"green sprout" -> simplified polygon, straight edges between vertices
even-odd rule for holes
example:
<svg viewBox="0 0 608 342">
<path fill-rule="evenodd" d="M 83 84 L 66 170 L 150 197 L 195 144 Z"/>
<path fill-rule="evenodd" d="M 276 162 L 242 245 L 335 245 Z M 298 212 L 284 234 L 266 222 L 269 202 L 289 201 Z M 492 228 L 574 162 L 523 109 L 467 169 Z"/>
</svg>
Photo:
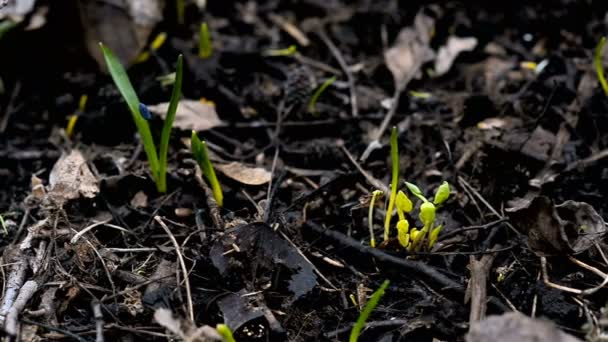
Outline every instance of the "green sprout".
<svg viewBox="0 0 608 342">
<path fill-rule="evenodd" d="M 8 230 L 5 221 L 2 214 L 1 216 L 0 214 L 0 225 L 1 225 L 5 236 L 8 236 Z"/>
<path fill-rule="evenodd" d="M 287 48 L 281 49 L 272 49 L 266 50 L 263 54 L 264 56 L 275 57 L 286 57 L 291 56 L 297 53 L 297 46 L 295 45 L 291 45 Z"/>
<path fill-rule="evenodd" d="M 606 80 L 602 60 L 602 55 L 603 51 L 606 41 L 606 37 L 602 37 L 596 48 L 595 53 L 594 63 L 598 79 L 606 95 L 608 96 L 608 83 Z"/>
<path fill-rule="evenodd" d="M 172 127 L 181 95 L 182 75 L 182 55 L 178 55 L 176 70 L 176 79 L 174 84 L 169 106 L 162 130 L 160 144 L 160 149 L 158 153 L 153 139 L 147 119 L 149 113 L 146 106 L 141 104 L 124 68 L 111 50 L 100 43 L 104 58 L 112 78 L 128 106 L 141 138 L 148 160 L 153 179 L 156 184 L 158 192 L 165 193 L 167 189 L 166 183 L 167 157 L 169 140 Z"/>
<path fill-rule="evenodd" d="M 213 50 L 210 33 L 209 32 L 208 26 L 206 22 L 202 22 L 200 26 L 199 41 L 199 46 L 198 53 L 199 57 L 204 59 L 209 58 L 212 54 Z"/>
<path fill-rule="evenodd" d="M 227 325 L 223 324 L 217 324 L 216 326 L 216 330 L 221 337 L 223 342 L 236 342 L 234 338 L 231 330 Z"/>
<path fill-rule="evenodd" d="M 393 208 L 394 208 L 397 191 L 399 172 L 399 164 L 398 141 L 398 135 L 397 128 L 393 126 L 390 140 L 391 152 L 392 176 L 390 194 L 388 207 L 386 213 L 384 228 L 384 239 L 385 241 L 389 239 L 389 231 Z"/>
<path fill-rule="evenodd" d="M 360 334 L 363 329 L 368 318 L 373 311 L 376 307 L 378 303 L 385 293 L 386 289 L 390 283 L 389 280 L 385 280 L 378 290 L 375 291 L 371 296 L 363 310 L 361 312 L 356 322 L 353 327 L 349 338 L 349 342 L 357 342 Z"/>
<path fill-rule="evenodd" d="M 320 96 L 329 86 L 335 82 L 336 78 L 334 75 L 333 77 L 329 78 L 322 84 L 317 88 L 311 97 L 310 100 L 308 104 L 308 112 L 311 113 L 315 114 L 317 113 L 316 106 L 317 101 Z"/>
<path fill-rule="evenodd" d="M 422 200 L 419 210 L 419 218 L 423 225 L 421 229 L 413 228 L 406 237 L 407 232 L 401 233 L 405 236 L 399 239 L 400 244 L 409 251 L 419 251 L 423 241 L 428 234 L 428 247 L 430 250 L 437 240 L 439 234 L 443 227 L 442 225 L 434 226 L 436 218 L 436 207 L 441 205 L 449 198 L 450 190 L 449 184 L 444 181 L 436 190 L 433 202 L 428 201 L 419 188 L 414 184 L 405 181 L 405 183 L 410 192 L 415 196 Z"/>
<path fill-rule="evenodd" d="M 398 240 L 401 245 L 405 247 L 409 244 L 409 222 L 404 214 L 411 212 L 413 208 L 413 204 L 412 202 L 403 191 L 398 191 L 396 198 L 396 207 L 399 219 L 397 224 Z"/>
<path fill-rule="evenodd" d="M 211 186 L 214 197 L 219 207 L 223 207 L 223 193 L 219 182 L 217 178 L 213 167 L 208 155 L 206 144 L 205 142 L 200 140 L 197 135 L 195 131 L 192 131 L 191 142 L 191 147 L 192 153 L 197 162 L 201 168 L 204 176 L 207 180 Z"/>
<path fill-rule="evenodd" d="M 185 11 L 185 0 L 176 0 L 176 9 L 177 21 L 180 25 L 184 23 Z"/>
<path fill-rule="evenodd" d="M 375 248 L 376 244 L 375 238 L 373 230 L 373 213 L 375 205 L 376 199 L 384 194 L 381 190 L 376 190 L 374 191 L 373 191 L 369 206 L 368 218 L 368 222 L 370 235 L 370 243 L 371 247 Z"/>
</svg>

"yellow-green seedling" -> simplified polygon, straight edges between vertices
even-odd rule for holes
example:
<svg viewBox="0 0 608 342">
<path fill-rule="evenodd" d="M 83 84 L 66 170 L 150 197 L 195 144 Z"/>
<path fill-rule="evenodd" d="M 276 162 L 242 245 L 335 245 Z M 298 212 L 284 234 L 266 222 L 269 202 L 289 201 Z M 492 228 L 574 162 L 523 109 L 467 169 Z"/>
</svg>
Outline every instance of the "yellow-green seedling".
<svg viewBox="0 0 608 342">
<path fill-rule="evenodd" d="M 363 329 L 368 318 L 373 311 L 376 307 L 378 303 L 385 293 L 386 289 L 390 283 L 389 280 L 385 280 L 378 290 L 374 292 L 361 312 L 356 322 L 351 331 L 349 342 L 357 342 L 360 334 Z"/>
<path fill-rule="evenodd" d="M 178 55 L 176 70 L 176 77 L 166 117 L 163 125 L 160 142 L 160 148 L 158 153 L 153 139 L 148 122 L 148 118 L 149 112 L 146 106 L 140 102 L 124 68 L 111 50 L 107 47 L 100 43 L 106 64 L 114 82 L 125 100 L 129 108 L 141 138 L 147 157 L 152 176 L 156 184 L 158 192 L 165 193 L 167 189 L 166 183 L 167 157 L 169 140 L 179 101 L 181 96 L 182 74 L 182 55 Z"/>
<path fill-rule="evenodd" d="M 221 336 L 223 342 L 236 342 L 234 338 L 231 330 L 227 325 L 223 324 L 218 324 L 217 326 L 216 324 L 216 329 L 217 333 Z"/>
<path fill-rule="evenodd" d="M 180 24 L 180 25 L 184 23 L 185 13 L 185 0 L 176 0 L 176 9 L 177 23 Z"/>
<path fill-rule="evenodd" d="M 375 238 L 373 230 L 373 214 L 376 201 L 376 199 L 382 196 L 383 192 L 380 190 L 376 190 L 374 191 L 373 191 L 369 206 L 368 217 L 368 221 L 370 236 L 370 246 L 375 248 L 376 244 Z"/>
<path fill-rule="evenodd" d="M 311 97 L 309 102 L 308 105 L 308 112 L 313 114 L 317 114 L 316 105 L 317 101 L 320 96 L 329 86 L 335 82 L 336 78 L 335 75 L 327 80 L 317 88 Z"/>
<path fill-rule="evenodd" d="M 3 232 L 5 236 L 8 236 L 8 231 L 7 226 L 4 219 L 3 215 L 0 214 L 0 225 L 2 228 Z"/>
<path fill-rule="evenodd" d="M 413 204 L 412 202 L 403 191 L 400 190 L 397 194 L 395 202 L 398 216 L 399 219 L 396 226 L 398 234 L 398 240 L 401 246 L 406 247 L 409 245 L 410 236 L 409 235 L 409 222 L 404 214 L 411 212 L 413 208 Z"/>
<path fill-rule="evenodd" d="M 594 64 L 595 66 L 597 77 L 605 93 L 608 97 L 608 83 L 606 80 L 602 61 L 603 51 L 606 41 L 606 37 L 602 37 L 595 50 Z"/>
<path fill-rule="evenodd" d="M 210 184 L 214 197 L 219 207 L 223 207 L 223 193 L 219 182 L 217 178 L 212 164 L 208 156 L 208 153 L 205 141 L 201 141 L 198 137 L 195 131 L 192 131 L 191 142 L 191 147 L 192 153 L 197 162 L 201 168 L 204 176 Z"/>
<path fill-rule="evenodd" d="M 200 26 L 198 51 L 199 57 L 204 59 L 209 58 L 212 54 L 213 50 L 211 38 L 208 27 L 207 23 L 203 22 Z"/>
<path fill-rule="evenodd" d="M 297 53 L 297 46 L 295 45 L 291 45 L 287 48 L 281 49 L 272 49 L 266 50 L 263 54 L 264 56 L 275 57 L 288 57 L 293 55 Z"/>
<path fill-rule="evenodd" d="M 392 169 L 392 175 L 389 202 L 387 209 L 386 214 L 384 225 L 384 241 L 387 241 L 389 238 L 389 233 L 392 214 L 393 209 L 394 209 L 397 192 L 398 181 L 399 175 L 399 163 L 398 140 L 398 135 L 397 128 L 393 127 L 391 132 L 390 145 Z"/>
<path fill-rule="evenodd" d="M 419 251 L 423 243 L 424 239 L 428 236 L 428 247 L 430 250 L 437 240 L 438 236 L 442 229 L 442 225 L 435 226 L 436 214 L 437 206 L 441 205 L 449 198 L 450 188 L 448 183 L 444 181 L 436 190 L 433 202 L 428 201 L 419 188 L 414 184 L 405 181 L 407 187 L 412 194 L 420 199 L 422 202 L 419 209 L 419 218 L 423 225 L 421 229 L 413 228 L 409 234 L 409 239 L 404 238 L 400 239 L 400 243 L 410 251 Z M 407 241 L 407 244 L 401 243 L 403 241 Z"/>
</svg>

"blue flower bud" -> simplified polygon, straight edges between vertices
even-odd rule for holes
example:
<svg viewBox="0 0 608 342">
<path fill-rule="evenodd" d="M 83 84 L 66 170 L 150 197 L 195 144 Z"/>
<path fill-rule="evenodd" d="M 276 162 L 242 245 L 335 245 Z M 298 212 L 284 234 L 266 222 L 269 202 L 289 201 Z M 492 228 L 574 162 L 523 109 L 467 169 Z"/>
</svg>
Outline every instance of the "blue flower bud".
<svg viewBox="0 0 608 342">
<path fill-rule="evenodd" d="M 139 110 L 142 116 L 145 120 L 150 120 L 152 117 L 152 115 L 148 108 L 145 104 L 141 103 L 139 103 Z"/>
</svg>

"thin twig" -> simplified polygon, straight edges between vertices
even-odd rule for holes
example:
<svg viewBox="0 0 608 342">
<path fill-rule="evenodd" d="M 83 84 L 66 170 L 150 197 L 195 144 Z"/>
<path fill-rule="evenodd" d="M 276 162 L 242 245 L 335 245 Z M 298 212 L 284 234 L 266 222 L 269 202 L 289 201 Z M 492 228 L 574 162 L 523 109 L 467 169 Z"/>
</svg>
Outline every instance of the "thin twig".
<svg viewBox="0 0 608 342">
<path fill-rule="evenodd" d="M 327 46 L 330 51 L 339 64 L 341 68 L 346 75 L 350 92 L 351 111 L 353 117 L 358 117 L 358 108 L 354 76 L 353 76 L 340 51 L 331 40 L 322 27 L 316 31 L 319 36 Z"/>
<path fill-rule="evenodd" d="M 190 321 L 194 323 L 194 313 L 193 304 L 190 286 L 189 281 L 189 276 L 180 247 L 177 241 L 172 233 L 166 224 L 165 224 L 160 216 L 155 216 L 154 220 L 158 222 L 169 237 L 175 248 L 182 271 L 184 275 L 184 281 L 186 289 L 187 302 Z"/>
</svg>

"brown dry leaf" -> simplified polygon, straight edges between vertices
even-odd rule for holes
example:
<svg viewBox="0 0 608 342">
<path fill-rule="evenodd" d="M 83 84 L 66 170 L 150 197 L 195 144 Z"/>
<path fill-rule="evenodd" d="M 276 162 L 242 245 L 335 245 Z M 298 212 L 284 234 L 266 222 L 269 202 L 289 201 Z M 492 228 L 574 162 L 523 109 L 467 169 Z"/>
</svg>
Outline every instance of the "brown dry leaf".
<svg viewBox="0 0 608 342">
<path fill-rule="evenodd" d="M 512 207 L 506 210 L 517 226 L 527 233 L 529 247 L 539 256 L 574 254 L 583 252 L 601 240 L 608 230 L 602 218 L 591 205 L 583 202 L 567 201 L 555 206 L 549 198 L 543 196 L 539 196 L 530 201 L 524 199 L 514 202 Z"/>
<path fill-rule="evenodd" d="M 133 197 L 130 202 L 131 206 L 135 208 L 143 208 L 147 207 L 148 203 L 148 198 L 146 194 L 142 191 L 138 191 Z"/>
<path fill-rule="evenodd" d="M 164 1 L 158 0 L 107 0 L 103 1 L 87 0 L 79 0 L 80 17 L 85 34 L 85 43 L 90 55 L 94 58 L 102 69 L 106 70 L 105 62 L 98 43 L 102 42 L 114 52 L 123 65 L 128 65 L 133 62 L 147 42 L 150 34 L 157 23 L 161 21 Z"/>
<path fill-rule="evenodd" d="M 68 154 L 63 154 L 61 158 L 56 162 L 51 171 L 49 177 L 49 197 L 56 202 L 61 204 L 69 200 L 75 199 L 80 197 L 91 198 L 95 197 L 99 191 L 97 180 L 90 170 L 81 152 L 77 150 L 73 150 Z"/>
<path fill-rule="evenodd" d="M 214 106 L 206 102 L 184 99 L 179 102 L 174 123 L 174 127 L 177 127 L 186 130 L 204 131 L 215 127 L 223 125 L 223 123 L 219 118 Z M 154 105 L 148 107 L 150 111 L 159 115 L 164 118 L 166 115 L 169 104 L 168 102 Z"/>
<path fill-rule="evenodd" d="M 221 172 L 228 177 L 239 182 L 243 184 L 252 185 L 260 185 L 268 183 L 271 179 L 271 173 L 264 168 L 254 167 L 250 167 L 238 162 L 232 162 L 227 164 L 220 164 L 216 165 L 216 169 Z"/>
<path fill-rule="evenodd" d="M 37 199 L 40 200 L 44 199 L 46 196 L 46 191 L 42 182 L 42 180 L 35 175 L 32 175 L 31 180 L 31 186 L 32 196 Z"/>
<path fill-rule="evenodd" d="M 447 73 L 460 53 L 467 51 L 472 51 L 477 45 L 477 39 L 473 37 L 469 37 L 463 38 L 454 36 L 450 36 L 445 45 L 439 48 L 435 62 L 435 75 L 440 76 Z"/>
<path fill-rule="evenodd" d="M 416 16 L 413 26 L 404 28 L 400 32 L 393 46 L 386 51 L 384 56 L 387 67 L 393 75 L 396 86 L 400 89 L 404 89 L 407 85 L 418 73 L 423 64 L 430 61 L 434 58 L 435 54 L 429 45 L 434 27 L 434 19 L 420 12 Z"/>
</svg>

